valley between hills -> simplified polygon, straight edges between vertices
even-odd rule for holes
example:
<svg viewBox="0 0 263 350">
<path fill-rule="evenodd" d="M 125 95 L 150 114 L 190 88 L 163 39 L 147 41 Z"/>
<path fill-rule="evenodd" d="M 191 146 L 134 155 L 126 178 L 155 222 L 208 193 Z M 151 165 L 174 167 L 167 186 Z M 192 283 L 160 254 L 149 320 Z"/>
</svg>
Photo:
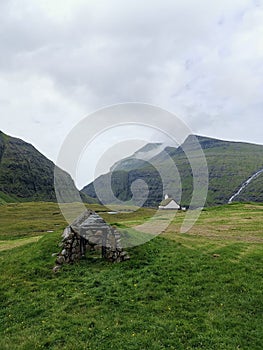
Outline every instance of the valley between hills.
<svg viewBox="0 0 263 350">
<path fill-rule="evenodd" d="M 188 212 L 178 210 L 164 232 L 144 244 L 127 248 L 131 260 L 114 264 L 102 259 L 96 251 L 90 252 L 74 265 L 66 265 L 57 273 L 53 272 L 55 257 L 60 249 L 61 235 L 67 224 L 56 201 L 53 180 L 54 164 L 29 144 L 0 133 L 0 292 L 0 349 L 76 349 L 107 350 L 111 348 L 120 349 L 204 349 L 219 350 L 245 349 L 260 350 L 263 342 L 262 324 L 263 228 L 262 174 L 253 179 L 237 197 L 233 203 L 227 204 L 229 200 L 248 179 L 263 166 L 263 146 L 228 142 L 199 137 L 207 159 L 210 183 L 206 206 L 194 226 L 186 233 L 181 233 L 180 228 Z M 153 187 L 147 204 L 135 211 L 123 210 L 115 204 L 116 211 L 113 216 L 107 207 L 98 203 L 91 184 L 82 191 L 82 199 L 87 207 L 93 210 L 120 232 L 124 239 L 133 234 L 133 227 L 149 221 L 155 215 L 160 193 L 157 181 L 150 183 Z M 134 178 L 155 179 L 152 166 L 157 161 L 165 164 L 166 153 L 162 152 L 153 160 L 140 162 L 134 157 L 122 161 L 115 166 L 114 190 L 121 200 L 129 199 L 129 181 Z M 183 202 L 187 205 L 191 192 L 189 165 L 180 149 L 168 149 L 170 156 L 174 158 L 184 180 Z M 75 185 L 70 176 L 65 173 L 65 187 Z M 129 170 L 123 170 L 124 162 Z M 95 180 L 103 182 L 103 177 Z"/>
</svg>

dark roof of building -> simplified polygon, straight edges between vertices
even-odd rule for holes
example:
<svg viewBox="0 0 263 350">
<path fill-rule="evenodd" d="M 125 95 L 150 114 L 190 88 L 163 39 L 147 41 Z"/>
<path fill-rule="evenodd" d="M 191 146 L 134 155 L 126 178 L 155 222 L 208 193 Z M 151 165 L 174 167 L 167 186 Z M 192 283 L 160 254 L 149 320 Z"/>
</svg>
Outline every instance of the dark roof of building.
<svg viewBox="0 0 263 350">
<path fill-rule="evenodd" d="M 166 198 L 168 199 L 164 199 L 160 204 L 160 206 L 164 206 L 168 205 L 171 201 L 174 201 L 174 199 L 170 198 Z"/>
</svg>

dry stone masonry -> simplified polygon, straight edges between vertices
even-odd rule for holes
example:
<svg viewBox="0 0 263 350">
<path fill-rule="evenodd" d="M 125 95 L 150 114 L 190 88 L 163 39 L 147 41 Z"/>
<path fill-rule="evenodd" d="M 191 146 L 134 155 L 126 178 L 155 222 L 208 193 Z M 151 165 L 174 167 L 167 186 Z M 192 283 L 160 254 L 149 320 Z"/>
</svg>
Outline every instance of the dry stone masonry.
<svg viewBox="0 0 263 350">
<path fill-rule="evenodd" d="M 121 246 L 121 237 L 119 232 L 109 225 L 97 214 L 91 210 L 87 210 L 81 215 L 70 225 L 66 227 L 62 235 L 62 240 L 60 244 L 62 251 L 57 255 L 56 264 L 52 271 L 57 272 L 63 264 L 72 264 L 85 256 L 86 252 L 90 251 L 99 250 L 101 251 L 102 257 L 111 262 L 119 262 L 131 259 Z"/>
</svg>

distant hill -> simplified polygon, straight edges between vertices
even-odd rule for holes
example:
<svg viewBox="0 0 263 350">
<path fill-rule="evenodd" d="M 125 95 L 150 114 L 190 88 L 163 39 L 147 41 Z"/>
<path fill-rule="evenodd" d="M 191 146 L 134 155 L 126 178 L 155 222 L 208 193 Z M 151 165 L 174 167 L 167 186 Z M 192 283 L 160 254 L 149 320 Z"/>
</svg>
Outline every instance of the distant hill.
<svg viewBox="0 0 263 350">
<path fill-rule="evenodd" d="M 149 188 L 149 196 L 144 206 L 157 206 L 162 199 L 163 189 L 176 199 L 180 195 L 172 186 L 175 180 L 173 171 L 171 171 L 170 167 L 169 157 L 172 158 L 179 172 L 182 183 L 182 194 L 181 205 L 189 205 L 191 200 L 193 188 L 192 171 L 187 157 L 183 150 L 187 147 L 193 155 L 195 151 L 194 135 L 190 135 L 185 141 L 183 145 L 177 148 L 171 147 L 167 147 L 158 154 L 147 160 L 141 160 L 137 159 L 136 154 L 119 162 L 112 167 L 111 172 L 96 179 L 94 183 L 89 184 L 82 189 L 82 192 L 92 197 L 96 198 L 94 184 L 100 188 L 107 192 L 106 183 L 111 176 L 112 189 L 117 198 L 123 200 L 127 200 L 131 199 L 131 185 L 134 180 L 141 179 L 147 183 Z M 227 203 L 230 198 L 249 177 L 259 170 L 263 168 L 263 146 L 247 143 L 226 141 L 200 136 L 196 136 L 202 148 L 207 160 L 209 176 L 209 187 L 206 205 L 209 206 Z M 261 175 L 250 184 L 239 196 L 234 199 L 237 201 L 263 201 L 263 176 Z M 165 169 L 166 173 L 166 183 L 162 183 L 160 176 L 156 169 Z M 147 149 L 153 149 L 149 145 Z"/>
<path fill-rule="evenodd" d="M 36 148 L 20 139 L 9 136 L 0 131 L 0 204 L 4 203 L 20 201 L 56 201 L 54 186 L 54 163 L 41 154 Z M 62 188 L 66 189 L 71 188 L 77 191 L 73 181 L 69 174 L 60 169 Z M 90 199 L 87 195 L 81 194 L 84 200 L 94 202 L 94 199 Z M 74 193 L 70 193 L 68 201 L 75 201 Z"/>
</svg>

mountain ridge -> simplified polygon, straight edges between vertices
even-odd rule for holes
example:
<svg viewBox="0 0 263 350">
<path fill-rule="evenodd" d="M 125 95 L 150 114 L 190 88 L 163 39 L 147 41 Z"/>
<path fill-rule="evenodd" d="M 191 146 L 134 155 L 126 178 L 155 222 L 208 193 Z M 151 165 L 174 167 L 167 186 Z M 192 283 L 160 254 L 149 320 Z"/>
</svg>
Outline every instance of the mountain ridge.
<svg viewBox="0 0 263 350">
<path fill-rule="evenodd" d="M 139 167 L 129 167 L 125 172 L 125 167 L 120 161 L 119 166 L 116 170 L 101 176 L 93 182 L 84 187 L 81 191 L 95 198 L 96 196 L 94 185 L 101 187 L 105 186 L 105 179 L 112 176 L 112 189 L 118 199 L 128 200 L 132 197 L 131 188 L 132 182 L 138 179 L 144 180 L 148 185 L 150 190 L 149 195 L 150 197 L 144 206 L 152 206 L 156 207 L 162 199 L 164 190 L 177 199 L 180 197 L 179 191 L 172 189 L 172 185 L 175 180 L 173 177 L 169 159 L 173 160 L 179 172 L 182 183 L 182 195 L 181 204 L 186 206 L 190 204 L 193 190 L 193 181 L 192 177 L 191 166 L 184 150 L 193 154 L 197 151 L 195 139 L 198 140 L 206 158 L 209 176 L 209 185 L 206 206 L 216 205 L 228 203 L 229 198 L 233 195 L 240 185 L 258 170 L 263 167 L 263 145 L 254 144 L 245 142 L 220 140 L 204 136 L 194 135 L 189 135 L 180 147 L 167 147 L 161 152 L 147 162 L 142 161 Z M 254 186 L 250 185 L 250 196 L 247 190 L 247 196 L 236 197 L 236 200 L 248 201 L 251 199 L 263 202 L 263 192 L 260 186 L 260 180 L 257 180 L 257 193 L 251 194 Z M 154 168 L 161 169 L 167 169 L 167 178 L 166 183 L 160 184 L 160 178 Z M 133 160 L 131 157 L 130 162 L 136 165 L 137 159 Z"/>
</svg>

